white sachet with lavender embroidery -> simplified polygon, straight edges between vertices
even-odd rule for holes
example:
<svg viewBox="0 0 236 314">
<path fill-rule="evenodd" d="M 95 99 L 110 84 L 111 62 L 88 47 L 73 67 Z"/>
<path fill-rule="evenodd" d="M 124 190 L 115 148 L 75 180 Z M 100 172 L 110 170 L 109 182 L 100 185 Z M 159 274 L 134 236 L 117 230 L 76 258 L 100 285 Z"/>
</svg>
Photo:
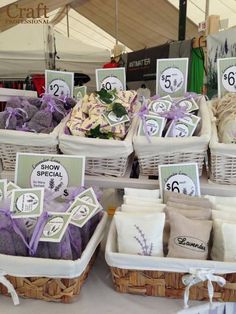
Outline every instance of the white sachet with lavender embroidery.
<svg viewBox="0 0 236 314">
<path fill-rule="evenodd" d="M 117 212 L 114 217 L 117 231 L 117 236 L 118 250 L 120 253 L 133 254 L 148 256 L 156 256 L 163 257 L 163 233 L 165 218 L 165 214 L 163 213 L 132 215 L 129 213 L 121 212 Z"/>
</svg>

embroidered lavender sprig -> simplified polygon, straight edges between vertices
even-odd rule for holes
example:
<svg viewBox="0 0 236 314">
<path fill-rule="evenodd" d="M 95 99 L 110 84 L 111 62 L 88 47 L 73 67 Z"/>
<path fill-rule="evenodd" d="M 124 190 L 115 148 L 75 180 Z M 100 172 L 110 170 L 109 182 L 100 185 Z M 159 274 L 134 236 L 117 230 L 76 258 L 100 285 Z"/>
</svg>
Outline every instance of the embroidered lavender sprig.
<svg viewBox="0 0 236 314">
<path fill-rule="evenodd" d="M 147 243 L 147 239 L 146 241 L 145 235 L 142 231 L 141 228 L 136 225 L 134 225 L 134 226 L 138 232 L 138 233 L 140 237 L 139 239 L 137 236 L 134 236 L 134 238 L 138 243 L 140 245 L 141 249 L 142 252 L 137 254 L 140 255 L 151 256 L 153 248 L 153 243 L 150 243 L 150 247 Z"/>
</svg>

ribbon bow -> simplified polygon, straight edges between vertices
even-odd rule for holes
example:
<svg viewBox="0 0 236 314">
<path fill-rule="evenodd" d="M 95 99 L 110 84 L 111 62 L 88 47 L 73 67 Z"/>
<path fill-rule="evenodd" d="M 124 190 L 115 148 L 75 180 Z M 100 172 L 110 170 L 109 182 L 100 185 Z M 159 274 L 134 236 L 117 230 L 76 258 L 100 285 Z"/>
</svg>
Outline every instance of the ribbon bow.
<svg viewBox="0 0 236 314">
<path fill-rule="evenodd" d="M 18 116 L 23 117 L 23 114 L 27 115 L 26 116 L 26 118 L 28 118 L 28 114 L 27 113 L 24 109 L 20 108 L 17 108 L 7 107 L 5 110 L 9 115 L 6 120 L 5 125 L 5 129 L 7 129 L 9 125 L 11 117 L 13 116 L 17 117 Z"/>
<path fill-rule="evenodd" d="M 216 282 L 217 283 L 222 287 L 225 285 L 226 281 L 223 277 L 216 275 L 213 274 L 214 270 L 193 270 L 191 273 L 183 276 L 182 279 L 183 284 L 186 285 L 185 291 L 184 294 L 184 307 L 188 309 L 189 293 L 190 289 L 192 286 L 197 284 L 201 282 L 208 281 L 207 288 L 208 286 L 208 293 L 210 301 L 211 304 L 212 302 L 214 293 L 214 289 L 212 283 L 212 282 Z"/>
<path fill-rule="evenodd" d="M 55 101 L 55 99 L 53 95 L 44 93 L 42 98 L 42 102 L 44 102 L 48 105 L 47 110 L 52 113 L 56 111 L 61 114 L 62 114 L 64 118 L 66 114 L 61 110 L 58 107 Z"/>
</svg>

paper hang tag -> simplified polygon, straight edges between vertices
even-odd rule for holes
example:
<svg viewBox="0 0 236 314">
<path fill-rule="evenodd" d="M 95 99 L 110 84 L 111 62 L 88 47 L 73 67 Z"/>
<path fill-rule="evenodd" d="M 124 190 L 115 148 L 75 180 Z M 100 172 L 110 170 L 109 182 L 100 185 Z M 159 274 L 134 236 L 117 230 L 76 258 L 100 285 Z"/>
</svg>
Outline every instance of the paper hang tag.
<svg viewBox="0 0 236 314">
<path fill-rule="evenodd" d="M 195 115 L 190 114 L 178 120 L 181 121 L 194 125 L 197 125 L 200 121 L 201 119 L 202 118 Z"/>
<path fill-rule="evenodd" d="M 93 216 L 100 206 L 89 203 L 83 201 L 79 198 L 76 198 L 76 199 L 68 209 L 67 212 L 71 213 L 72 216 L 71 219 L 70 223 L 81 228 L 89 219 Z"/>
<path fill-rule="evenodd" d="M 109 111 L 111 112 L 104 112 L 103 115 L 106 120 L 109 124 L 110 126 L 114 126 L 125 123 L 125 122 L 129 122 L 130 120 L 127 114 L 126 114 L 121 117 L 117 117 L 113 111 Z"/>
<path fill-rule="evenodd" d="M 55 242 L 60 243 L 66 231 L 68 226 L 71 219 L 71 215 L 70 213 L 52 212 L 48 212 L 49 216 L 45 225 L 41 236 L 39 241 L 46 242 Z"/>
<path fill-rule="evenodd" d="M 191 112 L 199 109 L 199 107 L 196 102 L 193 98 L 189 98 L 191 99 L 184 99 L 179 101 L 177 105 L 181 107 L 186 107 L 186 111 L 189 112 Z"/>
<path fill-rule="evenodd" d="M 13 218 L 24 218 L 39 217 L 43 211 L 43 209 L 44 189 L 40 188 L 31 188 L 27 189 L 22 189 L 14 190 L 12 191 L 11 200 L 10 211 L 12 215 Z"/>
<path fill-rule="evenodd" d="M 165 112 L 170 110 L 171 106 L 172 106 L 172 102 L 170 100 L 164 99 L 163 100 L 164 96 L 163 98 L 151 101 L 151 103 L 149 105 L 149 109 L 151 113 L 153 113 L 157 114 Z"/>
<path fill-rule="evenodd" d="M 160 99 L 172 101 L 170 102 L 173 102 L 173 98 L 169 95 L 167 95 L 160 98 Z"/>
<path fill-rule="evenodd" d="M 1 179 L 0 182 L 0 201 L 1 201 L 5 198 L 7 197 L 7 180 L 5 179 Z"/>
<path fill-rule="evenodd" d="M 12 181 L 8 182 L 7 187 L 7 197 L 11 197 L 12 191 L 16 189 L 20 189 L 20 187 L 12 182 L 10 182 Z"/>
<path fill-rule="evenodd" d="M 34 229 L 35 226 L 37 222 L 37 217 L 30 217 L 32 218 L 28 218 L 24 220 L 24 224 L 27 231 L 32 231 L 30 230 Z"/>
<path fill-rule="evenodd" d="M 150 137 L 161 137 L 166 121 L 166 119 L 162 117 L 160 117 L 156 115 L 145 115 L 146 127 L 145 126 L 143 121 L 141 119 L 138 132 L 139 137 L 140 136 L 146 136 L 146 130 Z"/>
<path fill-rule="evenodd" d="M 77 198 L 81 199 L 84 202 L 95 205 L 99 206 L 100 205 L 98 201 L 95 193 L 92 187 L 91 187 L 87 189 L 78 195 Z"/>
<path fill-rule="evenodd" d="M 190 119 L 191 122 L 187 122 L 187 116 L 185 120 L 185 118 L 177 120 L 178 121 L 172 121 L 166 133 L 165 137 L 188 137 L 192 136 L 195 130 L 200 119 L 196 120 L 195 124 L 192 123 L 194 121 Z"/>
<path fill-rule="evenodd" d="M 182 163 L 178 164 L 160 165 L 159 168 L 159 182 L 160 186 L 161 196 L 163 198 L 165 189 L 167 191 L 185 194 L 191 196 L 200 196 L 200 187 L 198 167 L 197 163 Z"/>
</svg>

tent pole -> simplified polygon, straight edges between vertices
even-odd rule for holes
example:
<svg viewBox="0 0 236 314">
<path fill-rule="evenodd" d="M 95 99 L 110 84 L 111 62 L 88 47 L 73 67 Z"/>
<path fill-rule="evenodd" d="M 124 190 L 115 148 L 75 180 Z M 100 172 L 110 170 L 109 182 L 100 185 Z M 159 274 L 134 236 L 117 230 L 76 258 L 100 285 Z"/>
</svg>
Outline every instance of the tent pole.
<svg viewBox="0 0 236 314">
<path fill-rule="evenodd" d="M 185 40 L 186 28 L 186 18 L 187 4 L 187 0 L 179 0 L 179 23 L 178 36 L 178 41 Z"/>
<path fill-rule="evenodd" d="M 118 0 L 114 0 L 116 1 L 115 4 L 115 23 L 116 23 L 115 27 L 116 27 L 115 31 L 116 35 L 115 34 L 116 38 L 116 46 L 118 43 Z"/>
<path fill-rule="evenodd" d="M 67 24 L 67 36 L 69 39 L 70 34 L 69 33 L 69 12 L 70 6 L 68 5 L 66 6 L 66 10 Z"/>
<path fill-rule="evenodd" d="M 206 22 L 209 15 L 209 7 L 210 1 L 208 0 L 206 0 L 205 13 L 205 20 Z"/>
</svg>

